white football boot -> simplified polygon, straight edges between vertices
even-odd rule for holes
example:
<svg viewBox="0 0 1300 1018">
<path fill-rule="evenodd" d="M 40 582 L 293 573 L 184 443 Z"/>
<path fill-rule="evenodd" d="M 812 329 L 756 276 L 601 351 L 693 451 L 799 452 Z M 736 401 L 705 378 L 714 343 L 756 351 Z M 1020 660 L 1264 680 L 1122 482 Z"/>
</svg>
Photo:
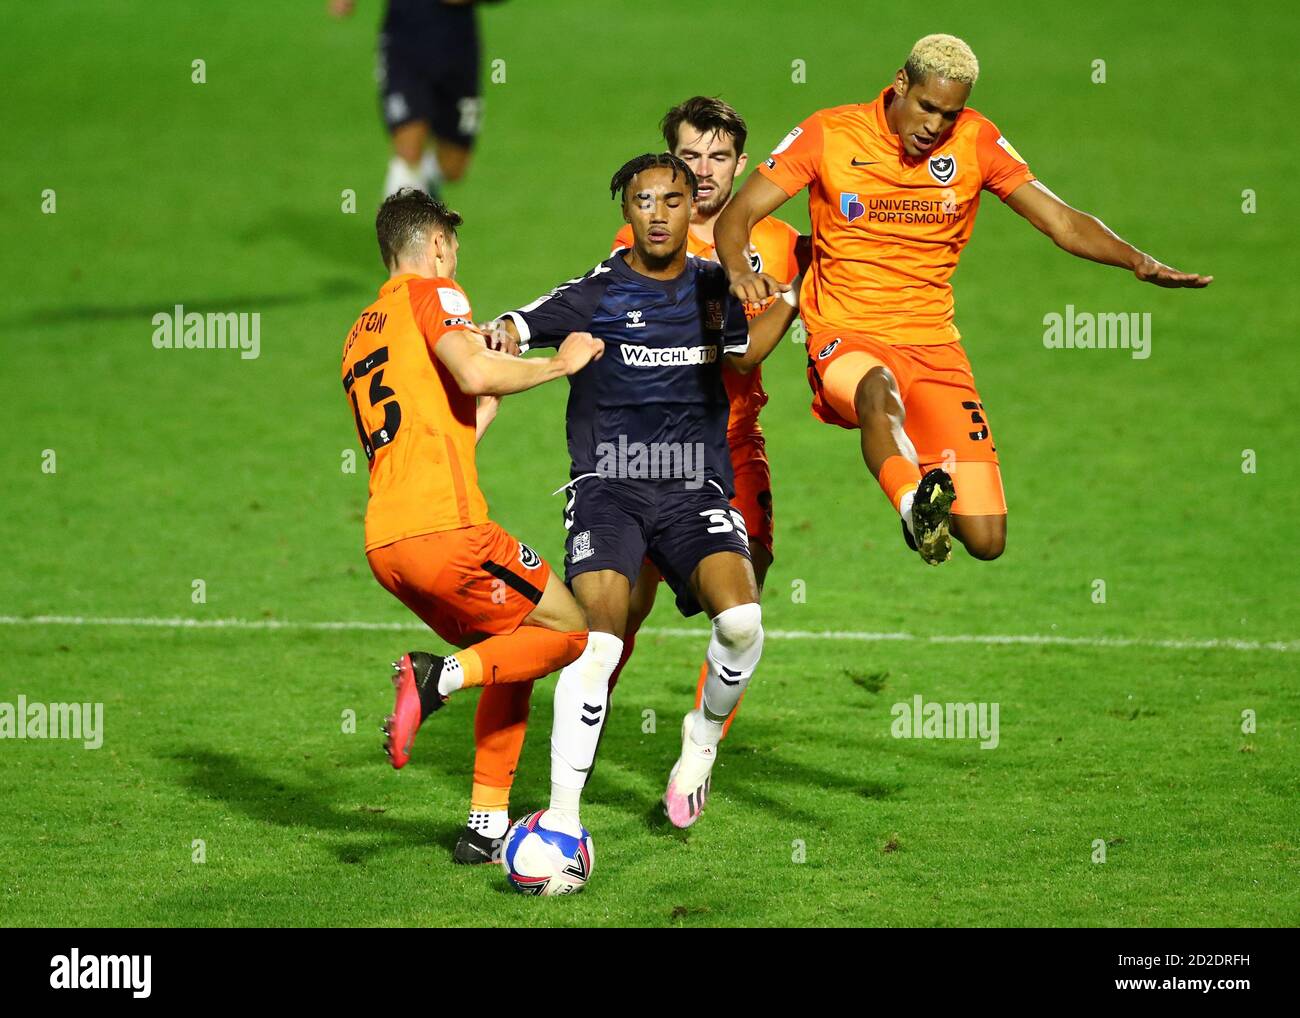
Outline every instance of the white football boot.
<svg viewBox="0 0 1300 1018">
<path fill-rule="evenodd" d="M 703 810 L 711 785 L 711 772 L 717 756 L 717 746 L 700 746 L 691 737 L 693 726 L 702 720 L 701 710 L 694 710 L 685 715 L 682 726 L 682 752 L 671 771 L 663 800 L 665 811 L 671 823 L 678 828 L 687 828 L 693 824 Z"/>
</svg>

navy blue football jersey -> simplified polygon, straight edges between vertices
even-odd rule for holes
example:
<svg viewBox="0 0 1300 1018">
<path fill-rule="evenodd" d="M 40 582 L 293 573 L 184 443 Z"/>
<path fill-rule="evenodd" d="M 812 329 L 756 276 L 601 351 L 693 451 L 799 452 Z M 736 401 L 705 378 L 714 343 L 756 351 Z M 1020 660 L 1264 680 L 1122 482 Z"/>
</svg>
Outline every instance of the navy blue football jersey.
<svg viewBox="0 0 1300 1018">
<path fill-rule="evenodd" d="M 563 284 L 532 303 L 506 314 L 518 328 L 523 348 L 557 346 L 572 331 L 586 331 L 606 342 L 604 356 L 571 377 L 566 426 L 572 477 L 605 473 L 609 451 L 641 444 L 656 448 L 687 448 L 702 452 L 704 481 L 713 480 L 729 499 L 733 494 L 732 470 L 726 437 L 729 403 L 721 374 L 723 355 L 748 350 L 748 328 L 743 306 L 730 295 L 726 273 L 717 263 L 688 256 L 683 272 L 672 280 L 656 280 L 629 268 L 620 249 L 585 275 Z"/>
</svg>

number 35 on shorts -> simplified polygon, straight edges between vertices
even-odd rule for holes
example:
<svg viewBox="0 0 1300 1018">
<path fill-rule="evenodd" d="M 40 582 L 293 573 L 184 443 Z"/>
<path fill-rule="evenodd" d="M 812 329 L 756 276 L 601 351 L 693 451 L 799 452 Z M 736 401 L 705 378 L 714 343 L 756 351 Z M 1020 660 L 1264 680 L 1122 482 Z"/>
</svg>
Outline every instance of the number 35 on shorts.
<svg viewBox="0 0 1300 1018">
<path fill-rule="evenodd" d="M 706 528 L 706 532 L 712 534 L 720 534 L 735 531 L 747 542 L 748 537 L 743 516 L 740 511 L 733 508 L 728 509 L 716 508 L 703 511 L 699 514 L 708 520 L 710 525 Z"/>
</svg>

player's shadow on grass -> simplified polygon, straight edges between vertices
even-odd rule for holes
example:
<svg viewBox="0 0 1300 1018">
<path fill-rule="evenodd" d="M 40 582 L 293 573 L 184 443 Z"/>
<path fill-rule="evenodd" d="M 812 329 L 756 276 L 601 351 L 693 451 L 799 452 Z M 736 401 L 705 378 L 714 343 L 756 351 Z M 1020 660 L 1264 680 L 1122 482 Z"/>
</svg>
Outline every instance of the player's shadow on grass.
<svg viewBox="0 0 1300 1018">
<path fill-rule="evenodd" d="M 328 845 L 340 862 L 352 864 L 366 862 L 371 856 L 388 849 L 408 848 L 413 845 L 452 844 L 460 828 L 458 824 L 423 823 L 399 818 L 384 812 L 371 812 L 358 803 L 345 804 L 317 785 L 288 781 L 259 772 L 231 754 L 206 749 L 171 755 L 168 759 L 189 769 L 180 781 L 198 794 L 227 803 L 255 821 L 283 827 L 337 832 L 347 836 Z"/>
<path fill-rule="evenodd" d="M 860 748 L 846 748 L 844 770 L 830 770 L 768 751 L 753 752 L 753 747 L 760 747 L 789 738 L 780 726 L 751 719 L 742 736 L 732 736 L 724 743 L 713 777 L 713 793 L 790 822 L 806 824 L 818 822 L 822 814 L 819 806 L 804 807 L 790 800 L 797 798 L 806 802 L 809 792 L 840 792 L 879 802 L 904 789 L 901 782 L 879 780 L 861 772 L 869 766 Z M 603 804 L 642 818 L 647 828 L 659 832 L 676 831 L 665 817 L 660 798 L 671 760 L 661 761 L 659 750 L 640 743 L 626 744 L 614 743 L 601 750 L 618 760 L 618 766 L 597 767 L 589 795 Z M 648 809 L 645 804 L 647 782 L 652 776 L 657 790 Z M 789 789 L 789 797 L 781 795 L 781 789 Z"/>
<path fill-rule="evenodd" d="M 372 289 L 369 278 L 380 266 L 373 225 L 373 214 L 345 214 L 340 211 L 281 207 L 262 220 L 243 231 L 237 239 L 250 246 L 263 246 L 288 241 L 296 245 L 310 260 L 330 262 L 337 268 L 365 274 L 365 286 Z M 362 207 L 372 208 L 378 205 L 367 205 L 363 200 Z"/>
</svg>

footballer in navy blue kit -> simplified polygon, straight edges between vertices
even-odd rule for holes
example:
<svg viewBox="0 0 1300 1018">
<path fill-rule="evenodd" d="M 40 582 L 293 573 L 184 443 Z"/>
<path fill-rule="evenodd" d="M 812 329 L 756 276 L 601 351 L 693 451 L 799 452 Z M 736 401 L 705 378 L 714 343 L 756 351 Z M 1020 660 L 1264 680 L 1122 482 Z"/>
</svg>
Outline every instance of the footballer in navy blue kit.
<svg viewBox="0 0 1300 1018">
<path fill-rule="evenodd" d="M 708 553 L 727 551 L 750 555 L 742 517 L 732 509 L 733 475 L 726 435 L 729 406 L 720 371 L 723 356 L 748 351 L 748 327 L 742 306 L 729 295 L 726 277 L 718 264 L 688 257 L 680 276 L 666 281 L 648 277 L 629 267 L 619 251 L 586 275 L 507 317 L 516 325 L 522 348 L 557 345 L 571 331 L 588 331 L 606 341 L 609 357 L 594 370 L 573 377 L 566 418 L 571 467 L 570 497 L 565 509 L 567 582 L 582 573 L 614 568 L 634 583 L 646 556 L 656 564 L 677 596 L 679 609 L 688 617 L 702 610 L 689 585 L 690 574 Z"/>
<path fill-rule="evenodd" d="M 443 181 L 457 181 L 465 174 L 482 118 L 481 46 L 476 5 L 496 0 L 388 0 L 379 37 L 376 73 L 383 119 L 394 143 L 385 184 L 385 196 L 411 186 L 436 196 Z M 337 17 L 352 15 L 356 0 L 331 0 L 330 9 Z"/>
<path fill-rule="evenodd" d="M 743 518 L 730 504 L 734 480 L 726 434 L 730 406 L 720 371 L 725 357 L 740 372 L 751 371 L 774 349 L 795 315 L 790 303 L 779 301 L 749 323 L 719 264 L 689 256 L 686 246 L 697 181 L 685 163 L 667 152 L 632 159 L 615 174 L 610 186 L 633 230 L 634 244 L 495 323 L 518 340 L 521 349 L 559 344 L 571 332 L 588 332 L 605 342 L 605 357 L 571 377 L 566 424 L 571 466 L 566 507 L 566 579 L 587 615 L 590 631 L 587 652 L 567 668 L 582 672 L 588 694 L 571 707 L 590 718 L 590 746 L 572 748 L 573 781 L 579 793 L 592 762 L 607 706 L 608 681 L 622 654 L 631 590 L 647 557 L 661 570 L 685 616 L 705 610 L 713 623 L 702 707 L 687 714 L 682 725 L 682 754 L 672 770 L 663 800 L 670 820 L 679 828 L 692 825 L 708 797 L 721 728 L 746 687 L 762 652 L 761 614 Z"/>
</svg>

